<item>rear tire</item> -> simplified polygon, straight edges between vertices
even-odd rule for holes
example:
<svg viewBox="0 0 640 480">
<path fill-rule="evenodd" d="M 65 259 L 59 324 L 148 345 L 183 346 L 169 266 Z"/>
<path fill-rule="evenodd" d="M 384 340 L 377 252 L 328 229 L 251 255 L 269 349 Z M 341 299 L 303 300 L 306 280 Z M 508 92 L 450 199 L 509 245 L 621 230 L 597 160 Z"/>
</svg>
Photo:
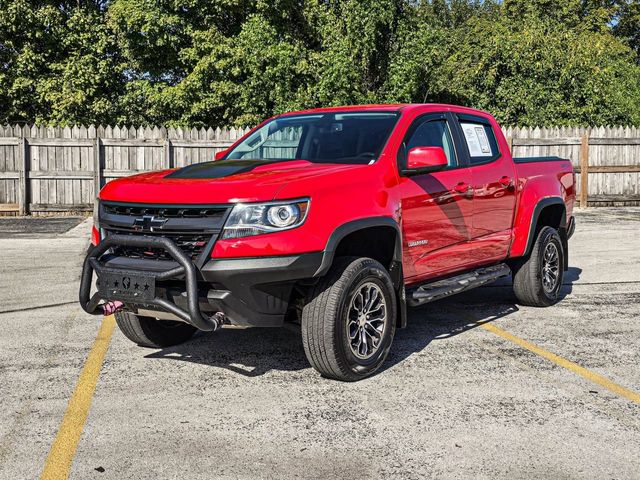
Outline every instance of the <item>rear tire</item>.
<svg viewBox="0 0 640 480">
<path fill-rule="evenodd" d="M 389 272 L 378 262 L 370 258 L 344 257 L 336 260 L 330 270 L 311 290 L 302 313 L 301 326 L 304 350 L 311 365 L 323 376 L 342 381 L 356 381 L 372 375 L 384 362 L 389 352 L 396 328 L 396 298 Z"/>
<path fill-rule="evenodd" d="M 516 264 L 513 269 L 513 284 L 514 292 L 520 304 L 527 306 L 544 307 L 557 303 L 564 275 L 564 251 L 562 241 L 556 229 L 547 226 L 542 228 L 538 234 L 530 256 Z"/>
<path fill-rule="evenodd" d="M 139 316 L 129 312 L 120 311 L 115 313 L 115 318 L 118 325 L 123 334 L 129 339 L 140 346 L 152 348 L 164 348 L 182 343 L 190 339 L 197 329 L 191 325 L 178 321 L 158 320 L 154 318 L 145 316 Z"/>
</svg>

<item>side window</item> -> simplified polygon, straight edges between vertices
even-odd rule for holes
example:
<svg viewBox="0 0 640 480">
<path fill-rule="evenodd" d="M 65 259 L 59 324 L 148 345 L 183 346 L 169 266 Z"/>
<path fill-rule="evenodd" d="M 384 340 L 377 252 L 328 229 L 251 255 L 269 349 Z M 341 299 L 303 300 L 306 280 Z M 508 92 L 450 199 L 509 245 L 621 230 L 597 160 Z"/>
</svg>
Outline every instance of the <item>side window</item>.
<svg viewBox="0 0 640 480">
<path fill-rule="evenodd" d="M 455 150 L 448 124 L 445 120 L 430 120 L 423 123 L 416 128 L 406 142 L 406 151 L 416 147 L 430 146 L 441 147 L 444 151 L 448 160 L 449 167 L 453 167 L 457 165 Z"/>
<path fill-rule="evenodd" d="M 460 125 L 468 151 L 471 165 L 486 163 L 494 160 L 498 158 L 500 154 L 495 135 L 492 128 L 489 124 L 469 121 L 461 118 Z"/>
</svg>

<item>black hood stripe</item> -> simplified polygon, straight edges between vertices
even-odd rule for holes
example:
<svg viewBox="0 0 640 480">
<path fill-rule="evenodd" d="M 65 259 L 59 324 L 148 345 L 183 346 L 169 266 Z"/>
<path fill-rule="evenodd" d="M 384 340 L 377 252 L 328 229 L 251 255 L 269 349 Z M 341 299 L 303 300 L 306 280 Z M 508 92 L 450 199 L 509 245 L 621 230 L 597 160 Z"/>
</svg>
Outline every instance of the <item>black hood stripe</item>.
<svg viewBox="0 0 640 480">
<path fill-rule="evenodd" d="M 168 179 L 216 179 L 249 172 L 257 167 L 277 163 L 282 163 L 282 160 L 221 160 L 195 164 L 181 168 L 164 177 Z"/>
</svg>

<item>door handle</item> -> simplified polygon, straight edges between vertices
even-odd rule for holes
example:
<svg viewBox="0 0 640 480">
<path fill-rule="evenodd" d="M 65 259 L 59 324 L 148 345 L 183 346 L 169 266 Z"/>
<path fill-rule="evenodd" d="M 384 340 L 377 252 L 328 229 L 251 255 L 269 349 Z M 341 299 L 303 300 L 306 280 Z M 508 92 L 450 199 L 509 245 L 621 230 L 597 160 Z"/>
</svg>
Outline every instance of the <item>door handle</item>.
<svg viewBox="0 0 640 480">
<path fill-rule="evenodd" d="M 461 194 L 467 193 L 471 188 L 472 187 L 468 184 L 464 182 L 459 182 L 454 188 L 455 191 Z"/>
<path fill-rule="evenodd" d="M 499 182 L 503 187 L 508 188 L 512 186 L 513 184 L 512 179 L 508 176 L 503 176 L 499 181 Z"/>
</svg>

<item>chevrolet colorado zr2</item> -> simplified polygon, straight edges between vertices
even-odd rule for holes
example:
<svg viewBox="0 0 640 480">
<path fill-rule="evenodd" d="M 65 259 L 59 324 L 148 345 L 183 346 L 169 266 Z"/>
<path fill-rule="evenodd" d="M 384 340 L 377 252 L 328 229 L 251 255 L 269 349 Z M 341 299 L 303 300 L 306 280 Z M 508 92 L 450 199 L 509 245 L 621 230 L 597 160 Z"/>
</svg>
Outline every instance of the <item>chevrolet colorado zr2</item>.
<svg viewBox="0 0 640 480">
<path fill-rule="evenodd" d="M 515 294 L 520 304 L 541 307 L 557 302 L 568 260 L 568 240 L 574 229 L 575 178 L 570 161 L 555 157 L 514 158 L 495 118 L 482 111 L 450 105 L 424 104 L 418 105 L 375 105 L 317 109 L 280 115 L 263 122 L 212 161 L 115 180 L 103 187 L 97 200 L 91 248 L 84 263 L 79 297 L 83 309 L 90 313 L 115 313 L 117 324 L 127 337 L 141 346 L 160 348 L 186 341 L 198 330 L 213 331 L 226 324 L 275 328 L 287 321 L 300 323 L 304 350 L 311 365 L 325 377 L 352 382 L 375 373 L 388 355 L 396 329 L 406 326 L 406 308 L 430 302 L 512 274 Z"/>
</svg>

